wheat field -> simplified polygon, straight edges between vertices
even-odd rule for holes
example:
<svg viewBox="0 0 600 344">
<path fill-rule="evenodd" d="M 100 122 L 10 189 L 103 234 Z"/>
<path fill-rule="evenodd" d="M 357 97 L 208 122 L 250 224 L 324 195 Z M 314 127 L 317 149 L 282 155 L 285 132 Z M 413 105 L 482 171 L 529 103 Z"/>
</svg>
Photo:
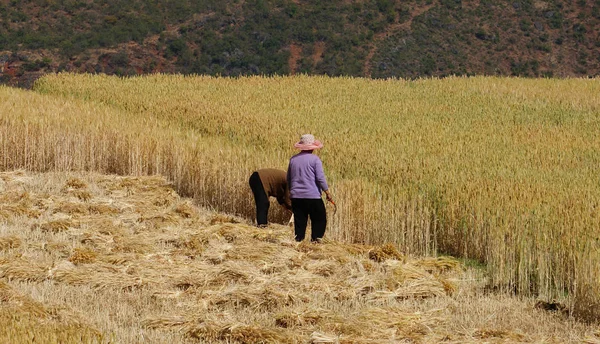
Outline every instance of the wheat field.
<svg viewBox="0 0 600 344">
<path fill-rule="evenodd" d="M 326 237 L 336 241 L 376 245 L 390 242 L 408 255 L 448 254 L 485 262 L 492 288 L 566 302 L 577 317 L 594 320 L 600 315 L 599 218 L 600 185 L 596 170 L 600 161 L 599 110 L 599 79 L 520 79 L 485 77 L 420 80 L 377 80 L 299 76 L 230 78 L 160 75 L 124 79 L 99 75 L 58 74 L 38 79 L 33 93 L 2 88 L 0 140 L 2 170 L 23 169 L 30 171 L 94 171 L 124 175 L 164 175 L 181 195 L 192 197 L 198 205 L 248 218 L 252 216 L 253 206 L 246 180 L 256 167 L 284 168 L 293 152 L 292 144 L 307 131 L 323 141 L 326 147 L 319 152 L 339 210 L 331 214 Z M 271 220 L 283 222 L 287 214 L 276 208 Z"/>
</svg>

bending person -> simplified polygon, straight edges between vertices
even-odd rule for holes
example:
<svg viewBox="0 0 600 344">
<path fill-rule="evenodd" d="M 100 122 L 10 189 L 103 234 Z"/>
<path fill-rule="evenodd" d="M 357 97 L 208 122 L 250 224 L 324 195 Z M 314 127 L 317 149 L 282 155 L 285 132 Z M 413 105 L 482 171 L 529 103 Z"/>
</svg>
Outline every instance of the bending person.
<svg viewBox="0 0 600 344">
<path fill-rule="evenodd" d="M 300 141 L 295 144 L 295 148 L 300 149 L 301 152 L 293 156 L 290 160 L 287 173 L 287 180 L 290 193 L 293 214 L 294 218 L 295 240 L 299 242 L 304 239 L 308 220 L 310 218 L 312 226 L 311 235 L 311 241 L 317 241 L 324 236 L 327 221 L 325 205 L 322 199 L 322 191 L 326 193 L 327 200 L 333 202 L 333 200 L 329 192 L 328 187 L 320 158 L 312 153 L 315 149 L 319 149 L 323 147 L 322 143 L 314 138 L 312 134 L 306 134 L 301 136 Z"/>
<path fill-rule="evenodd" d="M 289 210 L 292 210 L 291 201 L 289 195 L 289 190 L 287 186 L 286 173 L 285 171 L 276 169 L 266 168 L 253 172 L 249 180 L 249 184 L 255 199 L 257 227 L 266 227 L 268 223 L 268 211 L 270 206 L 269 197 L 275 197 L 280 205 Z"/>
</svg>

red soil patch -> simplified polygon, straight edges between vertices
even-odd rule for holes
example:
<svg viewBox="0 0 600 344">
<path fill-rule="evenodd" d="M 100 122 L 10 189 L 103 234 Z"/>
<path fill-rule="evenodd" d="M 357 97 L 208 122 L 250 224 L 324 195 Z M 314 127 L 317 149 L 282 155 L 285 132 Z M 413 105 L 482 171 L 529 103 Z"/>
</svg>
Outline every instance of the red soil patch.
<svg viewBox="0 0 600 344">
<path fill-rule="evenodd" d="M 314 45 L 314 52 L 312 56 L 313 64 L 313 66 L 315 66 L 322 60 L 325 49 L 325 42 L 319 41 L 321 42 L 316 42 Z"/>
<path fill-rule="evenodd" d="M 290 46 L 289 51 L 290 49 L 290 55 L 288 61 L 289 70 L 291 75 L 294 75 L 296 72 L 298 62 L 301 57 L 302 49 L 298 44 L 292 43 Z"/>
</svg>

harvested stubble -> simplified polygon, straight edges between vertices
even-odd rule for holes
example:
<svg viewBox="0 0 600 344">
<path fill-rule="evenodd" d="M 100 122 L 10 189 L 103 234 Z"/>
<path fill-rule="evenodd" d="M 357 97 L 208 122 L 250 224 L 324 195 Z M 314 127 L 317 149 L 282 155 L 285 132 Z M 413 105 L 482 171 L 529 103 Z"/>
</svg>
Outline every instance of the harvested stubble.
<svg viewBox="0 0 600 344">
<path fill-rule="evenodd" d="M 96 261 L 98 255 L 97 255 L 96 251 L 93 250 L 89 248 L 75 248 L 72 255 L 67 259 L 75 265 L 92 263 Z"/>
<path fill-rule="evenodd" d="M 22 258 L 20 259 L 12 259 L 11 261 L 0 266 L 0 277 L 8 280 L 32 282 L 39 282 L 45 280 L 48 276 L 49 266 L 47 265 L 34 262 Z"/>
<path fill-rule="evenodd" d="M 20 247 L 22 244 L 22 242 L 20 238 L 14 235 L 10 235 L 12 236 L 0 237 L 0 251 L 5 250 L 16 248 Z"/>
<path fill-rule="evenodd" d="M 12 190 L 3 192 L 0 195 L 0 219 L 6 220 L 18 216 L 24 216 L 32 218 L 38 217 L 40 214 L 40 209 L 35 207 L 29 193 L 21 190 Z"/>
<path fill-rule="evenodd" d="M 89 326 L 82 316 L 66 306 L 52 305 L 46 305 L 18 292 L 4 282 L 0 280 L 0 324 L 0 341 L 7 343 L 31 343 L 35 342 L 46 343 L 72 343 L 76 342 L 95 343 L 103 343 L 103 336 L 99 331 Z"/>
<path fill-rule="evenodd" d="M 472 330 L 465 332 L 464 320 L 452 318 L 451 313 L 469 312 L 455 305 L 469 305 L 468 299 L 454 299 L 465 294 L 454 282 L 463 273 L 460 264 L 450 258 L 415 259 L 401 254 L 390 246 L 342 244 L 328 239 L 319 244 L 294 243 L 290 227 L 275 225 L 263 230 L 238 221 L 243 220 L 219 215 L 198 209 L 189 201 L 167 191 L 169 184 L 157 177 L 139 178 L 78 174 L 77 178 L 85 183 L 94 201 L 111 204 L 120 211 L 109 215 L 92 211 L 78 216 L 79 226 L 65 231 L 41 231 L 34 223 L 47 223 L 55 214 L 54 210 L 71 196 L 52 184 L 62 185 L 74 176 L 62 174 L 47 174 L 29 176 L 31 205 L 41 196 L 48 200 L 46 210 L 37 218 L 20 219 L 23 224 L 0 227 L 0 237 L 11 238 L 27 244 L 0 251 L 0 320 L 7 319 L 0 335 L 10 338 L 13 343 L 29 343 L 32 333 L 38 338 L 57 338 L 56 342 L 70 342 L 75 334 L 89 343 L 105 337 L 120 343 L 138 343 L 140 333 L 149 342 L 284 343 L 329 342 L 333 343 L 436 342 L 450 335 L 458 342 L 471 340 L 478 335 L 501 329 L 474 322 Z M 556 330 L 550 335 L 560 339 L 582 338 L 588 329 L 581 327 L 576 334 Z M 138 220 L 149 218 L 157 214 L 169 214 L 170 220 L 148 226 Z M 386 260 L 370 258 L 372 251 L 392 253 Z M 23 307 L 18 318 L 5 318 L 16 306 Z M 23 332 L 23 323 L 31 325 L 45 323 L 30 332 Z M 561 328 L 556 319 L 546 318 L 543 322 Z M 483 319 L 494 319 L 495 310 L 490 310 Z M 18 187 L 9 180 L 4 187 L 8 190 Z M 170 194 L 168 202 L 156 202 L 166 194 Z M 123 188 L 144 192 L 120 193 Z M 436 300 L 429 309 L 424 302 L 432 299 Z M 568 323 L 569 332 L 579 326 Z M 180 206 L 188 211 L 172 212 Z M 51 243 L 62 250 L 48 249 Z M 462 326 L 452 327 L 457 320 Z M 85 314 L 85 319 L 73 314 Z M 544 327 L 535 325 L 530 330 Z"/>
<path fill-rule="evenodd" d="M 70 228 L 78 226 L 78 223 L 70 219 L 55 219 L 57 220 L 52 220 L 39 224 L 35 224 L 33 228 L 39 228 L 43 232 L 49 232 L 56 233 L 68 230 Z"/>
<path fill-rule="evenodd" d="M 381 262 L 389 259 L 393 259 L 402 260 L 403 256 L 398 251 L 392 244 L 386 244 L 381 247 L 373 248 L 369 253 L 369 258 L 374 260 L 378 262 Z"/>
</svg>

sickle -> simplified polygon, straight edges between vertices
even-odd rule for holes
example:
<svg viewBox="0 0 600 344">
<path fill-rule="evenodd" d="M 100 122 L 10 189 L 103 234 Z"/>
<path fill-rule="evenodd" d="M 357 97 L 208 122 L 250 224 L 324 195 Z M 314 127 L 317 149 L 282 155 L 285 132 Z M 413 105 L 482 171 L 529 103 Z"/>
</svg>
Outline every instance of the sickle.
<svg viewBox="0 0 600 344">
<path fill-rule="evenodd" d="M 330 200 L 329 202 L 334 206 L 334 217 L 337 211 L 337 206 L 334 201 Z"/>
</svg>

